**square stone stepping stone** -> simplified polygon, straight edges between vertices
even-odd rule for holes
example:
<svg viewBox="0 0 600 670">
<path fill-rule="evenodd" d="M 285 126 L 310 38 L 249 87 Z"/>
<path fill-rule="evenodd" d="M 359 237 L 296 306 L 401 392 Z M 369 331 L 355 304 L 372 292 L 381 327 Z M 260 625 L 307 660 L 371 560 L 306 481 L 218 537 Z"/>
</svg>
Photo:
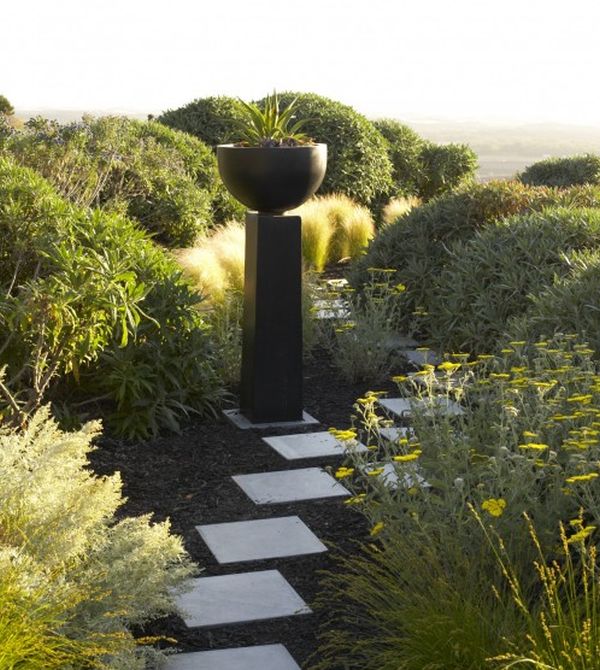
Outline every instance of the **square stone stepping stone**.
<svg viewBox="0 0 600 670">
<path fill-rule="evenodd" d="M 301 427 L 311 425 L 319 424 L 320 422 L 305 411 L 303 411 L 303 416 L 301 420 L 294 421 L 276 422 L 253 423 L 246 417 L 242 414 L 239 408 L 223 410 L 223 416 L 237 427 L 243 430 L 252 429 L 290 428 Z"/>
<path fill-rule="evenodd" d="M 391 489 L 395 489 L 400 485 L 409 488 L 416 485 L 426 487 L 430 486 L 423 476 L 413 469 L 411 472 L 403 472 L 400 477 L 393 463 L 387 463 L 383 465 L 383 471 L 376 477 Z M 364 469 L 368 472 L 380 466 L 375 465 Z"/>
<path fill-rule="evenodd" d="M 284 645 L 278 644 L 256 646 L 213 650 L 180 654 L 170 657 L 166 665 L 166 670 L 301 670 Z"/>
<path fill-rule="evenodd" d="M 192 579 L 193 587 L 191 591 L 177 597 L 177 605 L 184 614 L 183 619 L 188 627 L 212 627 L 221 625 L 241 623 L 311 613 L 310 608 L 277 570 L 260 571 Z"/>
<path fill-rule="evenodd" d="M 281 455 L 288 460 L 294 460 L 306 458 L 338 456 L 343 456 L 350 452 L 356 451 L 358 452 L 367 451 L 366 446 L 356 441 L 340 442 L 330 432 L 324 431 L 323 432 L 295 434 L 291 435 L 277 436 L 263 438 L 264 441 Z"/>
<path fill-rule="evenodd" d="M 417 406 L 423 406 L 427 408 L 427 413 L 431 414 L 433 404 L 444 413 L 451 416 L 455 416 L 464 414 L 464 409 L 457 403 L 444 397 L 436 397 L 429 400 L 418 399 L 412 402 Z M 392 413 L 401 418 L 406 418 L 410 417 L 411 411 L 411 403 L 408 398 L 386 398 L 379 401 L 380 405 Z"/>
<path fill-rule="evenodd" d="M 409 437 L 413 435 L 412 429 L 405 427 L 389 426 L 391 427 L 384 427 L 379 429 L 379 434 L 383 439 L 393 443 L 397 442 L 400 438 Z"/>
<path fill-rule="evenodd" d="M 412 364 L 419 367 L 425 364 L 438 365 L 442 362 L 441 358 L 434 352 L 430 350 L 403 349 L 399 352 Z"/>
<path fill-rule="evenodd" d="M 285 517 L 197 526 L 196 529 L 220 564 L 309 554 L 325 552 L 327 549 L 297 515 Z"/>
<path fill-rule="evenodd" d="M 232 476 L 232 478 L 256 504 L 265 504 L 291 502 L 305 500 L 330 498 L 335 497 L 348 496 L 350 492 L 326 472 L 319 468 L 305 468 L 299 469 Z"/>
</svg>

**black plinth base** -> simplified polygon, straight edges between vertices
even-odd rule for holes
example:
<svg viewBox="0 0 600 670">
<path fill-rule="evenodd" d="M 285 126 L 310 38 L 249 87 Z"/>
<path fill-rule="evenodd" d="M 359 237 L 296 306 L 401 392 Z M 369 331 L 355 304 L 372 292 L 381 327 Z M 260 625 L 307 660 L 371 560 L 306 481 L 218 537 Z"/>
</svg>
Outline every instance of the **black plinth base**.
<svg viewBox="0 0 600 670">
<path fill-rule="evenodd" d="M 242 414 L 253 423 L 300 421 L 303 415 L 302 387 L 301 224 L 301 217 L 248 212 L 246 216 L 245 270 L 241 395 L 240 400 Z"/>
</svg>

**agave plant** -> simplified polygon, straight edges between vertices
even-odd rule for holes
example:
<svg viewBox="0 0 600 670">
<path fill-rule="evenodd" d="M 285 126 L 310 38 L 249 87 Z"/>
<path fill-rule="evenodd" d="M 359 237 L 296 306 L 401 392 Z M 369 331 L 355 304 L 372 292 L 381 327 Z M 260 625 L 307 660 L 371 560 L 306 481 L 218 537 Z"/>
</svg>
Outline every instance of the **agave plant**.
<svg viewBox="0 0 600 670">
<path fill-rule="evenodd" d="M 260 109 L 257 104 L 240 101 L 247 115 L 247 119 L 239 123 L 240 140 L 239 144 L 245 146 L 271 147 L 286 146 L 296 146 L 313 142 L 306 134 L 299 132 L 308 120 L 296 120 L 294 124 L 293 108 L 298 98 L 296 98 L 280 112 L 277 94 L 266 96 L 264 110 Z"/>
</svg>

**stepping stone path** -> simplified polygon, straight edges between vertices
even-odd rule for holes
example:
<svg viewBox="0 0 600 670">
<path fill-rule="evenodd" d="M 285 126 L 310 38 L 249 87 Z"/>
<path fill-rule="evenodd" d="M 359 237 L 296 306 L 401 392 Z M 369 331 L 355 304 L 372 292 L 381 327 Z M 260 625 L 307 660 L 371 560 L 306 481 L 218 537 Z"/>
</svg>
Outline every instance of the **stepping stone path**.
<svg viewBox="0 0 600 670">
<path fill-rule="evenodd" d="M 191 590 L 178 597 L 177 602 L 187 626 L 207 628 L 311 614 L 311 609 L 277 569 L 264 569 L 191 579 Z M 195 527 L 219 564 L 247 563 L 308 555 L 326 552 L 327 548 L 297 515 L 271 518 L 203 525 Z M 259 473 L 232 475 L 232 479 L 257 506 L 304 501 L 347 498 L 351 492 L 319 466 Z M 167 670 L 301 670 L 283 644 L 269 644 L 183 653 L 171 656 L 167 662 Z M 316 458 L 344 457 L 349 450 L 366 451 L 365 445 L 358 443 L 340 443 L 328 431 L 263 437 L 263 442 L 288 461 Z M 240 429 L 279 429 L 300 430 L 319 421 L 305 413 L 302 421 L 283 424 L 253 424 L 240 414 L 239 410 L 227 410 L 224 416 Z M 378 477 L 386 486 L 429 486 L 415 467 L 413 472 L 404 474 L 401 483 L 393 463 L 386 463 Z M 434 352 L 413 349 L 419 344 L 411 338 L 399 336 L 394 343 L 412 364 L 440 363 Z M 381 406 L 391 415 L 405 421 L 410 418 L 411 404 L 406 398 L 387 398 L 380 400 Z M 411 435 L 412 428 L 404 426 L 393 426 L 380 429 L 381 437 L 392 442 Z M 326 304 L 319 304 L 321 318 L 339 316 L 346 306 L 342 303 Z M 458 404 L 441 397 L 434 401 L 441 410 L 452 416 L 464 412 Z"/>
</svg>

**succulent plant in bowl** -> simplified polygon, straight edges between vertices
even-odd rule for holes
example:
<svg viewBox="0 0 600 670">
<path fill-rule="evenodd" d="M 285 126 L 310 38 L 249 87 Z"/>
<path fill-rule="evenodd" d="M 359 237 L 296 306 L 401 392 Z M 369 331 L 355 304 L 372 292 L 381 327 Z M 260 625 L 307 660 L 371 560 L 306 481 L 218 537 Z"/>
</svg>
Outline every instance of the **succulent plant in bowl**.
<svg viewBox="0 0 600 670">
<path fill-rule="evenodd" d="M 219 145 L 216 150 L 220 175 L 225 185 L 234 197 L 252 210 L 268 213 L 281 214 L 300 205 L 317 191 L 324 178 L 327 161 L 327 145 L 313 142 L 302 130 L 308 120 L 296 120 L 294 116 L 294 101 L 281 111 L 276 93 L 267 97 L 265 106 L 262 110 L 255 104 L 242 102 L 248 118 L 237 126 L 239 141 L 234 144 Z"/>
</svg>

